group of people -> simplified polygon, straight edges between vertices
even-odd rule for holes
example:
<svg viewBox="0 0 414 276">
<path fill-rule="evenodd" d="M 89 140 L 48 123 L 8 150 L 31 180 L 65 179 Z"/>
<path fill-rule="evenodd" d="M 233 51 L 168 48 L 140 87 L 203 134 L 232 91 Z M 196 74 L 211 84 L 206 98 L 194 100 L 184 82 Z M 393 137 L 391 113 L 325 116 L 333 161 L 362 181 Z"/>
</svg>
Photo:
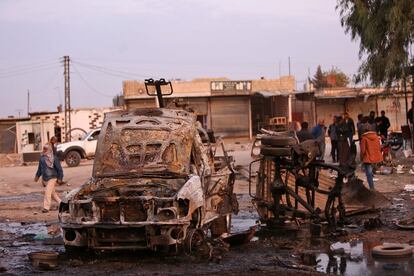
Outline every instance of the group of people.
<svg viewBox="0 0 414 276">
<path fill-rule="evenodd" d="M 385 111 L 381 111 L 381 116 L 375 117 L 375 112 L 371 111 L 367 117 L 362 114 L 358 114 L 358 121 L 356 125 L 347 112 L 338 116 L 334 116 L 331 124 L 326 128 L 325 123 L 323 119 L 318 120 L 318 124 L 310 130 L 307 122 L 301 122 L 301 129 L 295 132 L 300 143 L 306 140 L 313 139 L 317 141 L 320 149 L 320 158 L 324 160 L 325 152 L 325 137 L 327 132 L 331 142 L 331 150 L 330 154 L 334 163 L 339 163 L 340 167 L 356 169 L 356 164 L 355 159 L 357 150 L 355 144 L 354 135 L 357 134 L 360 148 L 361 161 L 366 174 L 368 183 L 370 188 L 374 190 L 373 173 L 373 165 L 383 161 L 383 157 L 381 153 L 381 139 L 386 139 L 390 125 L 390 121 L 385 115 Z"/>
<path fill-rule="evenodd" d="M 37 171 L 35 175 L 34 181 L 37 182 L 42 177 L 42 183 L 45 188 L 45 192 L 43 204 L 43 208 L 42 212 L 47 213 L 51 208 L 52 198 L 56 201 L 59 206 L 61 200 L 59 196 L 55 190 L 55 186 L 63 183 L 63 170 L 61 166 L 60 161 L 57 155 L 56 142 L 57 144 L 58 140 L 54 135 L 47 144 L 44 145 L 40 157 Z"/>
</svg>

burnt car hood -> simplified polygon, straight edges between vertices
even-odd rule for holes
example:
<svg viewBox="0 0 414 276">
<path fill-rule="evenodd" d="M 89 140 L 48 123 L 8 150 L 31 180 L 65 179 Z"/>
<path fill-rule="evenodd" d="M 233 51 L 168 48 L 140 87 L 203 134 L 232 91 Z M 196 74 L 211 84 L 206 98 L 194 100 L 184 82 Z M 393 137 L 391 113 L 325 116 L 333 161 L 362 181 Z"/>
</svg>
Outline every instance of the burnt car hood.
<svg viewBox="0 0 414 276">
<path fill-rule="evenodd" d="M 93 177 L 122 177 L 146 175 L 188 175 L 190 171 L 191 151 L 196 131 L 195 123 L 197 118 L 191 113 L 181 110 L 155 108 L 151 109 L 141 109 L 133 111 L 118 111 L 105 114 L 105 120 L 99 140 L 96 152 L 93 173 Z"/>
</svg>

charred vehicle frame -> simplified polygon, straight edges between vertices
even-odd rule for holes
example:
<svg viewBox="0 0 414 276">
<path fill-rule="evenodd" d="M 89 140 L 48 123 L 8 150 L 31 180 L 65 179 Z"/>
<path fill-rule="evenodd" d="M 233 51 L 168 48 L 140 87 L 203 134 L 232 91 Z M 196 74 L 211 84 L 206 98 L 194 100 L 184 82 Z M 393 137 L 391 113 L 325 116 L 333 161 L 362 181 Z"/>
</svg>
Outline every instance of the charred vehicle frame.
<svg viewBox="0 0 414 276">
<path fill-rule="evenodd" d="M 106 113 L 101 133 L 99 137 L 92 178 L 79 188 L 70 192 L 62 202 L 59 209 L 59 218 L 63 233 L 65 247 L 69 250 L 89 248 L 99 250 L 138 249 L 166 250 L 183 248 L 191 253 L 204 239 L 205 235 L 209 232 L 216 237 L 230 232 L 231 215 L 238 210 L 237 199 L 233 193 L 234 177 L 233 165 L 225 150 L 222 141 L 211 141 L 211 135 L 198 126 L 195 114 L 184 110 L 160 108 L 130 110 Z M 224 156 L 216 156 L 216 149 L 221 146 Z"/>
</svg>

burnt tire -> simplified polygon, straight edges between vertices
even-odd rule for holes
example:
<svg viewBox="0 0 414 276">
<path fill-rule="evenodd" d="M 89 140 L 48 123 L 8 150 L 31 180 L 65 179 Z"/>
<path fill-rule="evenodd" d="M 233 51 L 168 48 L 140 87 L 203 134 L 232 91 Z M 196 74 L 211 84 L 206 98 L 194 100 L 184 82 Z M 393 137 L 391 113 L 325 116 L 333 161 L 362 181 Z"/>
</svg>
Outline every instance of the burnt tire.
<svg viewBox="0 0 414 276">
<path fill-rule="evenodd" d="M 204 234 L 202 230 L 198 228 L 196 229 L 192 228 L 187 231 L 187 235 L 184 242 L 185 250 L 186 254 L 191 254 L 195 253 L 202 247 L 205 242 L 205 238 Z"/>
<path fill-rule="evenodd" d="M 270 136 L 265 136 L 261 138 L 261 141 L 262 145 L 272 146 L 277 147 L 285 147 L 290 146 L 298 144 L 297 143 L 296 139 L 292 137 L 288 137 Z"/>
<path fill-rule="evenodd" d="M 224 233 L 226 233 L 228 232 L 227 225 L 227 221 L 225 216 L 223 216 L 218 218 L 211 222 L 210 229 L 212 237 L 215 238 L 220 236 Z"/>
<path fill-rule="evenodd" d="M 372 249 L 372 253 L 374 256 L 385 257 L 404 257 L 413 255 L 413 248 L 411 245 L 407 244 L 397 244 L 392 243 L 388 244 L 385 244 L 377 246 L 376 246 Z"/>
<path fill-rule="evenodd" d="M 74 150 L 70 151 L 66 154 L 65 159 L 66 164 L 70 167 L 75 167 L 79 165 L 80 164 L 81 156 L 77 151 L 72 151 Z"/>
<path fill-rule="evenodd" d="M 292 154 L 292 149 L 290 148 L 277 148 L 262 146 L 260 151 L 261 155 L 268 156 L 291 156 Z"/>
</svg>

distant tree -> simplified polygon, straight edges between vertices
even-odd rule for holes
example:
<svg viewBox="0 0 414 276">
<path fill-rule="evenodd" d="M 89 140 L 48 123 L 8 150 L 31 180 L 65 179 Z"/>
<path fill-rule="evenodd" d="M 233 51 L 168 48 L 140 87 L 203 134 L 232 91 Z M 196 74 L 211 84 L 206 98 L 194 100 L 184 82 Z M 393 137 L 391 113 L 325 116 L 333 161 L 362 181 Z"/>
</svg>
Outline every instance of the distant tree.
<svg viewBox="0 0 414 276">
<path fill-rule="evenodd" d="M 322 71 L 321 67 L 322 66 L 318 65 L 317 70 L 312 80 L 312 83 L 315 89 L 319 89 L 322 88 L 327 87 L 326 76 Z"/>
<path fill-rule="evenodd" d="M 393 82 L 402 78 L 407 74 L 406 69 L 409 64 L 409 49 L 414 40 L 414 0 L 337 0 L 337 8 L 340 12 L 342 26 L 345 27 L 346 32 L 351 34 L 352 40 L 358 40 L 360 44 L 359 55 L 362 62 L 359 68 L 356 78 L 357 83 L 369 78 L 374 85 L 386 84 L 387 86 L 391 86 Z"/>
<path fill-rule="evenodd" d="M 340 70 L 336 68 L 333 69 L 326 73 L 327 83 L 328 86 L 333 87 L 347 87 L 350 81 L 349 80 L 348 76 Z M 329 80 L 332 79 L 331 81 Z"/>
<path fill-rule="evenodd" d="M 315 74 L 312 80 L 312 85 L 313 83 L 314 88 L 319 89 L 329 87 L 346 87 L 349 83 L 349 78 L 340 70 L 336 68 L 334 68 L 331 70 L 327 72 L 323 72 L 320 65 L 319 65 Z"/>
</svg>

